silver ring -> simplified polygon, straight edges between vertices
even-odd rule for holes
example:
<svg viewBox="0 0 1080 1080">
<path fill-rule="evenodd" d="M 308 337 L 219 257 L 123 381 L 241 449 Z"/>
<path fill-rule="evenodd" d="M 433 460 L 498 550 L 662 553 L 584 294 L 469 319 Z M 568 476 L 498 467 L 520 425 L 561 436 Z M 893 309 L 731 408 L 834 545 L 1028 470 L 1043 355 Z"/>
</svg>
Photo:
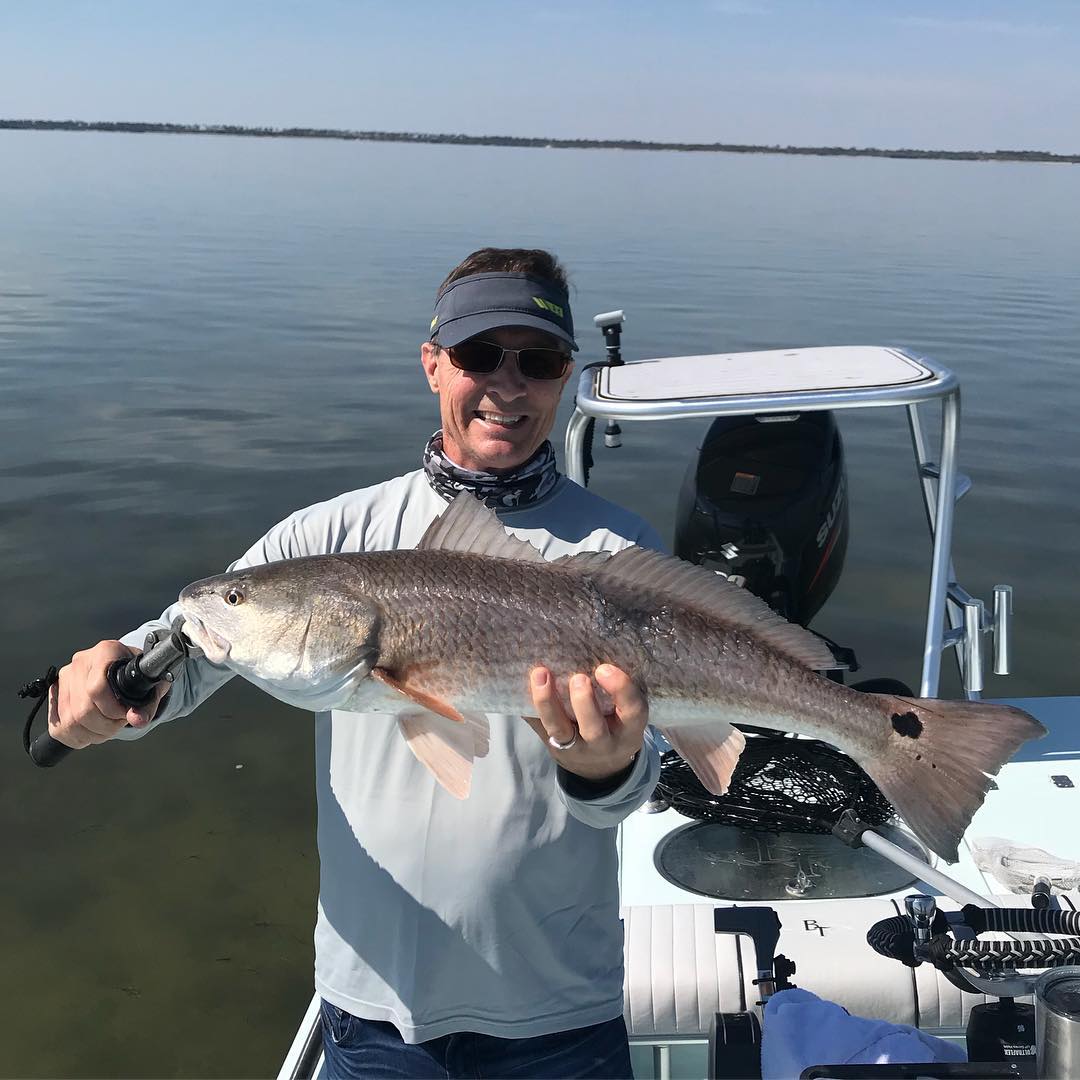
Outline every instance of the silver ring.
<svg viewBox="0 0 1080 1080">
<path fill-rule="evenodd" d="M 555 749 L 562 751 L 568 750 L 576 744 L 578 737 L 578 732 L 576 728 L 571 738 L 565 742 L 560 742 L 552 736 L 549 736 L 548 741 L 549 745 Z"/>
</svg>

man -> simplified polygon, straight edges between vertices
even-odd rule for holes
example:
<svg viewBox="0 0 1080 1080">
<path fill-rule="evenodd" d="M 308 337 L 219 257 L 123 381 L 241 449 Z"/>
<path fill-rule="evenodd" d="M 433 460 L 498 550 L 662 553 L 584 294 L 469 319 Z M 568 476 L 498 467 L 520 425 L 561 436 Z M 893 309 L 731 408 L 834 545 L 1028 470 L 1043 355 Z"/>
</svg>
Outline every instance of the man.
<svg viewBox="0 0 1080 1080">
<path fill-rule="evenodd" d="M 618 912 L 614 826 L 648 797 L 658 774 L 658 753 L 646 735 L 647 703 L 623 672 L 605 664 L 592 673 L 533 671 L 530 676 L 536 718 L 491 716 L 490 753 L 475 767 L 470 798 L 459 802 L 442 790 L 411 753 L 390 717 L 333 712 L 315 716 L 320 869 L 315 982 L 323 1001 L 324 1048 L 330 1076 L 629 1077 L 630 1064 L 622 1010 L 622 935 Z M 229 569 L 319 553 L 412 548 L 454 495 L 468 490 L 497 510 L 504 524 L 552 558 L 584 550 L 618 550 L 631 542 L 659 548 L 659 539 L 644 522 L 559 476 L 549 440 L 559 399 L 572 371 L 573 326 L 564 271 L 550 253 L 518 249 L 481 249 L 454 269 L 438 291 L 430 338 L 420 350 L 429 389 L 438 395 L 442 426 L 424 449 L 424 468 L 300 511 L 273 528 Z M 189 665 L 164 699 L 140 711 L 119 706 L 103 679 L 110 660 L 130 654 L 152 626 L 172 623 L 175 607 L 132 633 L 75 655 L 51 691 L 49 725 L 53 736 L 76 748 L 114 738 L 129 722 L 128 738 L 143 733 L 156 709 L 155 723 L 187 714 L 233 674 L 204 660 Z M 601 715 L 593 691 L 593 678 L 614 700 L 614 714 Z M 561 706 L 554 679 L 570 676 L 571 715 Z"/>
</svg>

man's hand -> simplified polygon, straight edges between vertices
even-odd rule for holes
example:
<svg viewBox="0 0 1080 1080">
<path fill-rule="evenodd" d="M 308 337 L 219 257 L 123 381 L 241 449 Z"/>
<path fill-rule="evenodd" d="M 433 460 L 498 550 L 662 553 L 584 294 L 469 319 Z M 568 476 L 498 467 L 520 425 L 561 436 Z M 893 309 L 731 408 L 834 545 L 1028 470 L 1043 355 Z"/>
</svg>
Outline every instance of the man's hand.
<svg viewBox="0 0 1080 1080">
<path fill-rule="evenodd" d="M 171 686 L 167 681 L 161 682 L 150 702 L 139 708 L 127 708 L 118 701 L 106 681 L 106 671 L 113 661 L 138 655 L 142 651 L 113 640 L 100 641 L 91 649 L 75 653 L 69 664 L 60 669 L 58 681 L 50 688 L 48 726 L 50 736 L 75 750 L 109 740 L 128 723 L 135 727 L 145 727 L 154 717 L 161 699 Z"/>
<path fill-rule="evenodd" d="M 612 702 L 613 711 L 605 716 L 597 702 L 592 680 L 587 674 L 574 674 L 569 681 L 569 695 L 573 718 L 564 707 L 551 674 L 544 666 L 533 669 L 530 674 L 530 686 L 538 717 L 525 717 L 544 742 L 552 756 L 563 768 L 584 778 L 596 781 L 604 780 L 625 770 L 642 747 L 648 716 L 647 701 L 625 672 L 609 664 L 602 664 L 594 672 L 596 683 Z M 559 750 L 553 743 L 572 744 Z"/>
</svg>

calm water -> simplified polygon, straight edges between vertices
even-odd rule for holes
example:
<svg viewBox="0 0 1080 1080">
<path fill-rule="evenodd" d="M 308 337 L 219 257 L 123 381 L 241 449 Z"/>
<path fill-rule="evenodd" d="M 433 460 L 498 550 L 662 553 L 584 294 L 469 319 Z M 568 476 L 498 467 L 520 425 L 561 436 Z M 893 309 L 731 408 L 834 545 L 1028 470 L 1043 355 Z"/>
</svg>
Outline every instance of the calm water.
<svg viewBox="0 0 1080 1080">
<path fill-rule="evenodd" d="M 964 390 L 962 466 L 976 482 L 957 519 L 956 568 L 967 589 L 985 597 L 999 580 L 1016 585 L 1015 676 L 989 680 L 988 695 L 1078 693 L 1074 551 L 1079 529 L 1080 167 L 658 154 L 5 132 L 0 134 L 0 558 L 4 588 L 0 689 L 9 695 L 8 736 L 0 741 L 0 803 L 6 836 L 0 926 L 4 965 L 2 1075 L 265 1075 L 275 1071 L 309 995 L 316 871 L 310 725 L 304 716 L 234 682 L 192 717 L 141 741 L 80 754 L 52 773 L 37 772 L 21 757 L 19 684 L 102 637 L 115 636 L 160 610 L 187 581 L 217 571 L 289 510 L 413 467 L 438 415 L 417 363 L 436 283 L 467 252 L 483 244 L 550 246 L 570 267 L 584 357 L 600 357 L 593 313 L 625 308 L 625 357 L 839 343 L 907 344 L 959 372 Z M 917 680 L 929 548 L 901 411 L 843 415 L 854 532 L 843 580 L 816 625 L 858 651 L 865 673 Z M 628 426 L 623 450 L 600 452 L 593 486 L 640 511 L 670 538 L 675 491 L 704 423 Z"/>
</svg>

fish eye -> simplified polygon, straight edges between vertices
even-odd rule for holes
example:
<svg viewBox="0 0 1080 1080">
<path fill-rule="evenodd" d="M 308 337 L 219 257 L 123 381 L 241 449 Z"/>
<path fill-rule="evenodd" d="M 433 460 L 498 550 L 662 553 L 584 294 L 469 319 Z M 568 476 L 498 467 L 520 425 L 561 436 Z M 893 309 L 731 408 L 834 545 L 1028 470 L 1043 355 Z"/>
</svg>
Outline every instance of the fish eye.
<svg viewBox="0 0 1080 1080">
<path fill-rule="evenodd" d="M 235 606 L 241 603 L 244 598 L 242 591 L 235 587 L 228 590 L 224 595 L 225 602 L 231 606 Z"/>
</svg>

